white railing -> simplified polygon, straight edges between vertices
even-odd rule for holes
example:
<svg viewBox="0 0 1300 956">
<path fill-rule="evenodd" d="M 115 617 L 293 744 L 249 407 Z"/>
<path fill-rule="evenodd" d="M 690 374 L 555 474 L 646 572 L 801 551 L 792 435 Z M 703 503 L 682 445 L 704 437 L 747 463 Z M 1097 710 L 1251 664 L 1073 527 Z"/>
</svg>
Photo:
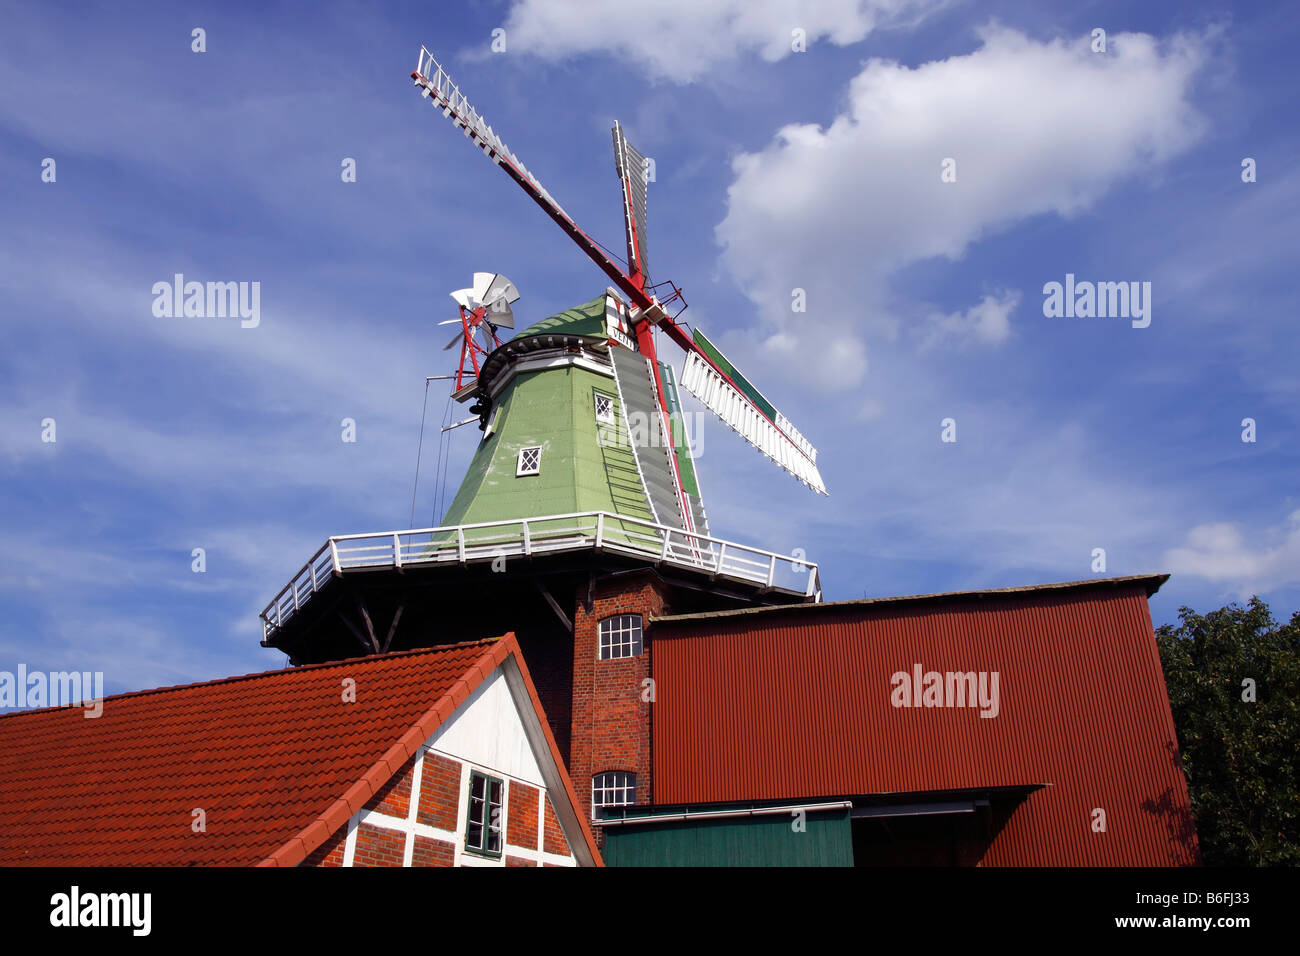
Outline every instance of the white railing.
<svg viewBox="0 0 1300 956">
<path fill-rule="evenodd" d="M 432 528 L 333 536 L 322 546 L 261 613 L 265 637 L 290 618 L 335 575 L 370 570 L 489 562 L 500 559 L 579 550 L 595 550 L 649 558 L 657 562 L 815 599 L 820 589 L 817 565 L 792 557 L 634 518 L 602 512 L 587 512 Z"/>
</svg>

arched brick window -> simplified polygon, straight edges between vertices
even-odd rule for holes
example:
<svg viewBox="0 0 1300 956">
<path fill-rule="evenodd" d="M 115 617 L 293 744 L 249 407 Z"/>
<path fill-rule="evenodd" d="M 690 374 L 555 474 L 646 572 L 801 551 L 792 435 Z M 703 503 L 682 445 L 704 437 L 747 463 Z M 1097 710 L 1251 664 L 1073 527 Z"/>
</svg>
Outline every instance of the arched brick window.
<svg viewBox="0 0 1300 956">
<path fill-rule="evenodd" d="M 594 775 L 592 782 L 592 804 L 593 810 L 604 807 L 626 806 L 636 803 L 636 774 L 622 771 L 607 771 Z"/>
<path fill-rule="evenodd" d="M 633 657 L 641 654 L 643 645 L 642 616 L 638 614 L 623 614 L 609 617 L 599 622 L 598 659 L 602 660 Z"/>
</svg>

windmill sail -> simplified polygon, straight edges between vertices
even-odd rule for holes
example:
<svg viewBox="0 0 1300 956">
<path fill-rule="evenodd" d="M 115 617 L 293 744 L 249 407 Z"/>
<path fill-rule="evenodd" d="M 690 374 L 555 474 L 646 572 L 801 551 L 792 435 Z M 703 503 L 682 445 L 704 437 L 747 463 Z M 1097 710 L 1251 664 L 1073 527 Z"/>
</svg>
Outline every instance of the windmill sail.
<svg viewBox="0 0 1300 956">
<path fill-rule="evenodd" d="M 735 367 L 697 328 L 694 332 L 695 350 L 688 352 L 682 376 L 682 385 L 758 450 L 813 490 L 825 495 L 827 491 L 816 464 L 817 450 L 798 431 Z"/>
<path fill-rule="evenodd" d="M 658 523 L 691 530 L 681 504 L 681 490 L 678 485 L 670 449 L 662 436 L 660 412 L 655 393 L 655 386 L 646 357 L 622 348 L 609 349 L 623 411 L 628 420 L 632 447 L 654 517 Z"/>
<path fill-rule="evenodd" d="M 708 535 L 708 525 L 697 473 L 694 463 L 684 417 L 682 413 L 676 378 L 672 366 L 664 362 L 658 362 L 669 408 L 669 428 L 679 467 L 681 489 L 690 512 L 694 529 L 698 534 Z"/>
<path fill-rule="evenodd" d="M 459 88 L 427 49 L 422 46 L 416 70 L 411 75 L 421 94 L 495 164 L 505 171 L 615 283 L 621 291 L 643 308 L 651 302 L 643 289 L 584 232 L 544 187 L 539 180 L 506 145 L 502 139 L 471 105 Z"/>
<path fill-rule="evenodd" d="M 648 283 L 646 205 L 648 182 L 648 163 L 645 157 L 627 142 L 620 124 L 616 122 L 612 132 L 616 167 L 623 189 L 625 224 L 629 271 L 634 278 L 640 276 L 643 285 Z"/>
</svg>

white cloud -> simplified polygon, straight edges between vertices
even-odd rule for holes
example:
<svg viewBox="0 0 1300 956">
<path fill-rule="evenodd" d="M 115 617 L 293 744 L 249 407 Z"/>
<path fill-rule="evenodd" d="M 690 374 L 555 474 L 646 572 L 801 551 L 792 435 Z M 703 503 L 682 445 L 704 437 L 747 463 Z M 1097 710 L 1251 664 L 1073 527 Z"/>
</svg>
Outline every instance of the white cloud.
<svg viewBox="0 0 1300 956">
<path fill-rule="evenodd" d="M 1020 302 L 1021 294 L 1018 290 L 992 295 L 986 295 L 975 305 L 964 311 L 935 316 L 923 340 L 923 347 L 931 347 L 944 342 L 971 343 L 996 346 L 1006 342 L 1010 336 L 1010 316 Z"/>
<path fill-rule="evenodd" d="M 1300 511 L 1294 511 L 1282 527 L 1271 529 L 1262 537 L 1273 543 L 1249 543 L 1240 529 L 1233 523 L 1210 523 L 1197 526 L 1188 533 L 1184 546 L 1165 552 L 1165 562 L 1174 572 L 1191 575 L 1230 586 L 1241 595 L 1264 592 L 1277 587 L 1300 583 Z"/>
<path fill-rule="evenodd" d="M 783 126 L 764 150 L 735 157 L 726 217 L 716 229 L 725 267 L 757 305 L 770 333 L 788 331 L 790 323 L 818 318 L 852 336 L 895 333 L 898 321 L 885 306 L 888 276 L 905 266 L 932 257 L 958 258 L 979 238 L 1042 213 L 1070 216 L 1089 206 L 1121 179 L 1168 160 L 1194 143 L 1203 127 L 1189 100 L 1192 81 L 1206 58 L 1208 39 L 1180 36 L 1162 44 L 1144 34 L 1112 35 L 1108 54 L 1092 54 L 1087 37 L 1040 42 L 1009 28 L 989 27 L 975 52 L 913 67 L 874 59 L 850 83 L 847 108 L 826 127 L 806 123 Z M 985 301 L 961 318 L 975 337 L 995 342 L 1006 331 L 1000 304 Z M 865 367 L 842 362 L 839 376 L 821 376 L 824 388 L 856 385 Z M 807 315 L 792 315 L 788 305 L 792 287 L 807 289 Z M 941 182 L 941 165 L 948 157 L 956 161 L 956 182 Z"/>
<path fill-rule="evenodd" d="M 632 59 L 657 76 L 683 82 L 695 80 L 714 65 L 733 60 L 743 52 L 754 51 L 772 63 L 792 53 L 795 29 L 802 29 L 808 46 L 825 39 L 840 47 L 859 42 L 878 27 L 917 20 L 942 4 L 937 0 L 819 0 L 814 4 L 793 0 L 621 0 L 617 3 L 593 3 L 589 0 L 517 0 L 504 27 L 511 46 L 555 61 L 574 54 L 605 53 Z"/>
</svg>

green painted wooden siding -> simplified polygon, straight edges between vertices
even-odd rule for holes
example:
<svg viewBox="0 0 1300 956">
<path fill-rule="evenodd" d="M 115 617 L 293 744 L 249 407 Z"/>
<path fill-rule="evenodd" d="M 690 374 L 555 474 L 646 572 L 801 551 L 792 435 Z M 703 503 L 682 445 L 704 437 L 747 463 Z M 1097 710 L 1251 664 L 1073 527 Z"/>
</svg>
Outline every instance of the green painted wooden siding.
<svg viewBox="0 0 1300 956">
<path fill-rule="evenodd" d="M 456 525 L 599 510 L 649 521 L 651 516 L 627 436 L 627 431 L 613 379 L 575 365 L 521 373 L 513 379 L 497 397 L 499 408 L 493 434 L 480 442 L 458 491 L 440 524 Z M 540 474 L 516 477 L 519 450 L 533 445 L 542 447 Z M 614 398 L 615 425 L 600 425 L 595 420 L 595 394 L 599 392 Z"/>
<path fill-rule="evenodd" d="M 611 866 L 853 866 L 853 856 L 849 810 L 807 813 L 805 831 L 795 832 L 791 815 L 783 813 L 758 816 L 610 827 L 605 830 L 604 861 Z"/>
<path fill-rule="evenodd" d="M 601 466 L 614 506 L 613 512 L 647 521 L 653 520 L 646 501 L 645 492 L 633 453 L 617 388 L 612 380 L 592 387 L 593 418 L 596 392 L 612 399 L 615 415 L 615 424 L 597 424 L 597 446 L 601 453 Z"/>
</svg>

